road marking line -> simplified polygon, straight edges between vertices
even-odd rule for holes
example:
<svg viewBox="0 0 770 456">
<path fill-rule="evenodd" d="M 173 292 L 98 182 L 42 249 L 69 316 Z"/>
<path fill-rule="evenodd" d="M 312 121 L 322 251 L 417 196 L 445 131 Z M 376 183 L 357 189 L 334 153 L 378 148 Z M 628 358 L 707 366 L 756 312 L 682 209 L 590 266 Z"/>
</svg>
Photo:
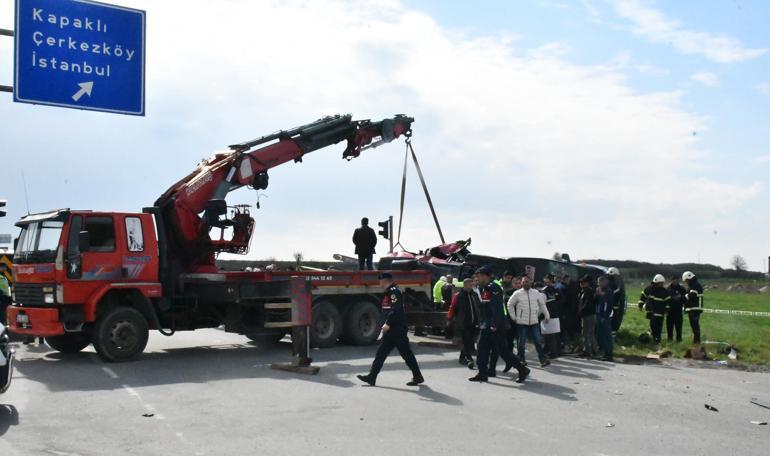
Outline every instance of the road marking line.
<svg viewBox="0 0 770 456">
<path fill-rule="evenodd" d="M 102 367 L 102 370 L 109 376 L 113 379 L 118 379 L 119 377 L 120 376 L 111 369 L 112 368 L 106 367 Z"/>
</svg>

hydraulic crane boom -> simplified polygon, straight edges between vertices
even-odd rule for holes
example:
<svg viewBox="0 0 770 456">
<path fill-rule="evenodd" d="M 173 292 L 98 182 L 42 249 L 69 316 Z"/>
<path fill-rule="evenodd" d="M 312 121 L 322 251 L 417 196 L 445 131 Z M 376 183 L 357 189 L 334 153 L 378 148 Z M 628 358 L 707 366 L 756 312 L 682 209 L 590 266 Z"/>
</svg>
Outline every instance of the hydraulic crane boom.
<svg viewBox="0 0 770 456">
<path fill-rule="evenodd" d="M 194 171 L 168 189 L 154 204 L 163 220 L 164 232 L 169 248 L 168 254 L 186 271 L 203 271 L 213 269 L 215 254 L 219 252 L 245 253 L 248 249 L 254 222 L 247 209 L 240 207 L 233 208 L 232 217 L 227 217 L 228 207 L 224 199 L 230 191 L 246 186 L 259 190 L 267 187 L 269 169 L 290 161 L 301 162 L 304 154 L 344 141 L 348 141 L 342 157 L 349 160 L 356 157 L 364 150 L 392 141 L 401 136 L 410 136 L 413 118 L 401 115 L 375 122 L 368 120 L 353 121 L 351 115 L 336 115 L 323 118 L 309 124 L 230 146 L 230 150 L 218 153 L 200 163 Z M 222 229 L 219 240 L 212 240 L 209 234 L 210 228 Z M 226 228 L 232 228 L 232 235 L 228 240 L 223 237 Z"/>
</svg>

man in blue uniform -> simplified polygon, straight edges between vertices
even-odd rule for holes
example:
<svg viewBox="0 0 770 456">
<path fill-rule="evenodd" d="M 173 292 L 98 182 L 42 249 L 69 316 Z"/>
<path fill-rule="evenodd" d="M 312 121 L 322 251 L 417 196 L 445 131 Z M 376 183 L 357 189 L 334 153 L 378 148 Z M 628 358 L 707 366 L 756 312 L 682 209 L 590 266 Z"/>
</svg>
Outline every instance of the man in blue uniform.
<svg viewBox="0 0 770 456">
<path fill-rule="evenodd" d="M 515 367 L 518 372 L 517 382 L 522 383 L 530 372 L 513 353 L 506 349 L 506 332 L 509 323 L 503 311 L 503 290 L 499 285 L 491 280 L 492 272 L 490 267 L 483 266 L 477 270 L 477 275 L 481 297 L 480 303 L 479 322 L 480 332 L 477 351 L 478 374 L 468 380 L 475 382 L 486 382 L 489 376 L 488 365 L 491 347 L 496 347 L 499 355 L 506 363 L 504 373 Z"/>
<path fill-rule="evenodd" d="M 412 380 L 408 382 L 406 386 L 416 386 L 424 382 L 423 378 L 416 359 L 411 349 L 407 335 L 407 324 L 404 309 L 404 305 L 402 293 L 398 286 L 393 280 L 392 274 L 384 272 L 379 275 L 380 285 L 384 290 L 382 308 L 385 319 L 382 329 L 382 335 L 381 342 L 368 375 L 356 375 L 360 380 L 372 386 L 376 384 L 376 379 L 388 355 L 396 348 L 412 372 L 413 376 Z"/>
</svg>

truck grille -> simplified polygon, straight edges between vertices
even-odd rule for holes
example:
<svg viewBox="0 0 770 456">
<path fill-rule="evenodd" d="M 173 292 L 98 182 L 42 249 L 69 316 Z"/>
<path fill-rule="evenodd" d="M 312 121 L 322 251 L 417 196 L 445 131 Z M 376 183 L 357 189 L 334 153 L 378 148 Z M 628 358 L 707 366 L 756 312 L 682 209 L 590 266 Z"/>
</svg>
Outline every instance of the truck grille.
<svg viewBox="0 0 770 456">
<path fill-rule="evenodd" d="M 51 306 L 51 304 L 45 304 L 44 299 L 44 288 L 52 290 L 48 294 L 54 294 L 55 290 L 55 284 L 26 284 L 16 283 L 13 287 L 15 302 L 18 305 L 28 307 L 38 307 Z"/>
</svg>

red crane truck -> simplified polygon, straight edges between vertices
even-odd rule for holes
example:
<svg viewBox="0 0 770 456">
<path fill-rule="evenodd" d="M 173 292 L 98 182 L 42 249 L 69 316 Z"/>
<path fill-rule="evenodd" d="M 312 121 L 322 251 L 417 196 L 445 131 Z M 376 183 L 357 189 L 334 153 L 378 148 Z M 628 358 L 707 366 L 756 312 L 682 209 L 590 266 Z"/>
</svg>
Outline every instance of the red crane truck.
<svg viewBox="0 0 770 456">
<path fill-rule="evenodd" d="M 339 115 L 239 144 L 200 163 L 194 171 L 168 189 L 154 204 L 140 213 L 98 212 L 64 209 L 23 217 L 17 224 L 22 230 L 15 247 L 13 301 L 7 315 L 11 332 L 44 337 L 49 345 L 60 352 L 77 352 L 92 343 L 102 359 L 113 362 L 132 360 L 143 352 L 151 329 L 171 336 L 175 331 L 224 326 L 225 331 L 243 334 L 255 340 L 281 339 L 292 325 L 291 297 L 286 286 L 292 276 L 305 277 L 312 286 L 312 308 L 311 341 L 317 346 L 331 346 L 340 338 L 356 344 L 372 343 L 378 337 L 381 293 L 375 272 L 326 271 L 322 272 L 227 272 L 218 270 L 214 260 L 219 252 L 247 254 L 254 223 L 247 206 L 227 207 L 225 195 L 245 185 L 260 191 L 268 186 L 268 170 L 290 161 L 300 162 L 305 154 L 346 140 L 343 158 L 353 159 L 366 149 L 411 135 L 412 118 L 402 115 L 376 122 L 352 120 L 350 115 Z M 401 271 L 394 274 L 416 306 L 429 301 L 431 278 L 425 271 Z"/>
</svg>

